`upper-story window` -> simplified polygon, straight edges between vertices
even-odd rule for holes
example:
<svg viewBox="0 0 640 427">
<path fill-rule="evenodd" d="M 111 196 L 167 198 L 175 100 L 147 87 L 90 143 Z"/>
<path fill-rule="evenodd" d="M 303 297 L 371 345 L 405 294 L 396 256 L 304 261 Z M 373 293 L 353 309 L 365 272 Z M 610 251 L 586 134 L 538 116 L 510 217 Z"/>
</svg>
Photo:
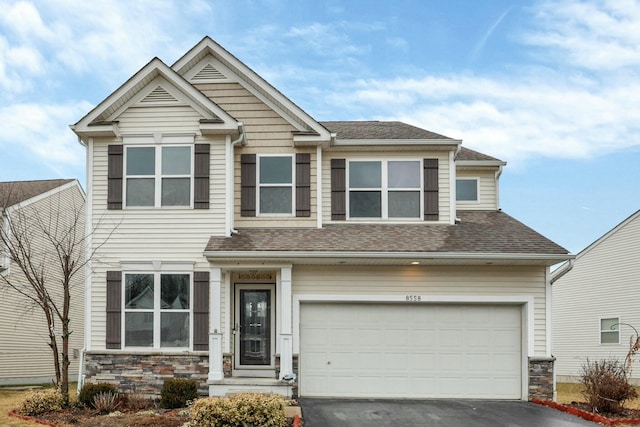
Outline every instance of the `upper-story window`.
<svg viewBox="0 0 640 427">
<path fill-rule="evenodd" d="M 193 182 L 192 166 L 193 162 L 191 145 L 182 145 L 178 146 L 126 146 L 125 161 L 125 198 L 127 207 L 162 207 L 191 206 Z"/>
<path fill-rule="evenodd" d="M 190 347 L 191 287 L 191 275 L 182 273 L 124 273 L 124 325 L 125 347 L 150 347 L 154 348 L 169 347 Z"/>
<path fill-rule="evenodd" d="M 460 178 L 456 180 L 456 200 L 459 201 L 476 202 L 479 200 L 478 195 L 478 184 L 479 180 L 476 178 Z"/>
<path fill-rule="evenodd" d="M 416 219 L 421 218 L 422 196 L 422 166 L 420 160 L 350 160 L 348 164 L 348 206 L 349 218 Z"/>
<path fill-rule="evenodd" d="M 260 156 L 258 164 L 258 188 L 258 203 L 259 207 L 258 212 L 261 214 L 285 214 L 290 215 L 294 214 L 293 210 L 295 193 L 293 190 L 294 186 L 293 177 L 293 156 L 289 155 L 284 156 L 279 155 L 277 156 Z"/>
</svg>

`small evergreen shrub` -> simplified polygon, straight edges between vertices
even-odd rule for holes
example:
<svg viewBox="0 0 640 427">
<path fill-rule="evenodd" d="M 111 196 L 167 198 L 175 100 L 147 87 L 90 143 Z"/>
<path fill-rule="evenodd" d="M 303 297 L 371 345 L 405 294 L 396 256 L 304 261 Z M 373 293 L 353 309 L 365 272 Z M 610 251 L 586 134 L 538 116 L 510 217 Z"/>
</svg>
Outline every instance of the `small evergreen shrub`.
<svg viewBox="0 0 640 427">
<path fill-rule="evenodd" d="M 624 366 L 616 359 L 603 360 L 592 362 L 587 359 L 585 364 L 582 365 L 583 371 L 581 381 L 585 388 L 583 394 L 588 403 L 596 412 L 613 414 L 622 411 L 625 401 L 638 397 L 634 387 L 629 384 L 627 375 Z"/>
<path fill-rule="evenodd" d="M 256 426 L 267 427 L 285 427 L 287 422 L 284 411 L 287 402 L 283 396 L 254 393 L 241 393 L 226 397 L 217 398 L 213 397 L 196 400 L 190 407 L 191 427 L 233 427 Z"/>
<path fill-rule="evenodd" d="M 169 409 L 185 407 L 188 401 L 194 400 L 198 398 L 197 384 L 195 380 L 176 378 L 165 380 L 162 388 L 160 406 Z"/>
<path fill-rule="evenodd" d="M 117 392 L 117 388 L 113 384 L 105 383 L 86 383 L 82 388 L 79 394 L 78 399 L 79 402 L 88 407 L 93 407 L 93 399 L 97 394 L 102 393 L 110 392 L 115 394 Z"/>
<path fill-rule="evenodd" d="M 58 411 L 62 409 L 64 401 L 61 391 L 56 388 L 44 389 L 32 390 L 27 393 L 18 410 L 18 413 L 30 416 L 39 415 L 44 413 Z"/>
<path fill-rule="evenodd" d="M 95 395 L 92 400 L 92 405 L 99 413 L 106 414 L 116 411 L 120 407 L 120 402 L 118 398 L 118 394 L 114 392 L 108 391 L 106 392 L 101 392 Z"/>
</svg>

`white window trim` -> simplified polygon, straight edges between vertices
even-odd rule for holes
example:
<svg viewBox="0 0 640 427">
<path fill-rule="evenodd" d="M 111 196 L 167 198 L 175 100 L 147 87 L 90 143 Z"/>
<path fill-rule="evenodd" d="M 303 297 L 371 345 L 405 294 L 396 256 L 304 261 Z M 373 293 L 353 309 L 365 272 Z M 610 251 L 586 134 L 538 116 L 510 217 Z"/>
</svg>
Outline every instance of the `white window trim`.
<svg viewBox="0 0 640 427">
<path fill-rule="evenodd" d="M 598 325 L 598 334 L 599 344 L 607 346 L 608 345 L 620 345 L 621 341 L 621 316 L 603 316 L 599 318 Z M 613 343 L 602 343 L 602 332 L 617 332 L 618 338 L 617 342 Z M 602 330 L 602 321 L 606 319 L 617 319 L 617 330 Z"/>
<path fill-rule="evenodd" d="M 195 180 L 194 176 L 195 160 L 195 142 L 193 136 L 177 135 L 168 135 L 154 134 L 154 136 L 138 136 L 124 137 L 123 140 L 124 151 L 123 156 L 123 208 L 135 210 L 154 209 L 193 209 Z M 166 178 L 190 178 L 190 185 L 189 204 L 180 206 L 162 206 L 162 169 L 162 148 L 167 147 L 179 147 L 187 145 L 190 146 L 190 174 L 178 175 L 167 175 Z M 134 175 L 130 178 L 154 178 L 154 206 L 127 206 L 127 181 L 130 177 L 127 173 L 127 162 L 128 148 L 131 147 L 141 148 L 150 147 L 155 147 L 155 175 Z"/>
<path fill-rule="evenodd" d="M 345 173 L 346 189 L 346 220 L 363 222 L 384 220 L 387 221 L 399 221 L 403 222 L 410 221 L 421 221 L 424 216 L 424 165 L 422 159 L 410 158 L 394 158 L 390 159 L 370 158 L 356 158 L 352 159 L 348 159 Z M 394 162 L 417 162 L 419 165 L 419 174 L 420 186 L 415 188 L 388 188 L 388 162 Z M 351 191 L 381 191 L 381 217 L 351 217 L 350 212 L 350 195 Z M 418 217 L 389 217 L 388 212 L 388 197 L 389 191 L 418 191 L 419 195 L 419 207 L 420 211 Z M 352 188 L 350 182 L 350 168 L 351 162 L 381 162 L 381 188 L 364 188 L 356 187 Z"/>
<path fill-rule="evenodd" d="M 480 197 L 480 177 L 468 177 L 464 176 L 466 177 L 456 177 L 456 192 L 454 193 L 456 197 L 456 203 L 459 204 L 478 204 L 481 202 Z M 476 199 L 474 200 L 458 200 L 457 197 L 457 183 L 461 180 L 465 180 L 469 181 L 474 180 L 476 181 Z"/>
<path fill-rule="evenodd" d="M 256 161 L 256 216 L 267 217 L 288 217 L 295 216 L 296 208 L 296 160 L 294 154 L 258 154 Z M 269 157 L 287 157 L 291 158 L 291 184 L 279 184 L 271 183 L 263 185 L 260 180 L 260 159 Z M 291 188 L 291 207 L 292 209 L 290 213 L 262 213 L 260 205 L 260 194 L 263 186 L 266 187 L 270 187 Z"/>
<path fill-rule="evenodd" d="M 121 326 L 122 348 L 135 351 L 142 351 L 151 349 L 155 350 L 172 351 L 192 351 L 193 347 L 193 299 L 194 291 L 193 270 L 188 271 L 179 269 L 175 270 L 171 270 L 165 269 L 148 270 L 134 269 L 126 271 L 122 271 L 122 276 L 121 280 L 122 286 L 121 305 L 122 309 L 121 316 Z M 159 289 L 161 281 L 160 276 L 163 274 L 189 274 L 189 309 L 173 310 L 175 312 L 189 312 L 189 346 L 185 347 L 161 347 L 161 314 L 162 314 L 160 293 Z M 154 276 L 154 309 L 126 309 L 126 293 L 125 291 L 127 274 L 150 274 Z M 126 313 L 134 312 L 152 312 L 154 316 L 153 335 L 153 345 L 150 347 L 130 346 L 126 346 Z"/>
</svg>

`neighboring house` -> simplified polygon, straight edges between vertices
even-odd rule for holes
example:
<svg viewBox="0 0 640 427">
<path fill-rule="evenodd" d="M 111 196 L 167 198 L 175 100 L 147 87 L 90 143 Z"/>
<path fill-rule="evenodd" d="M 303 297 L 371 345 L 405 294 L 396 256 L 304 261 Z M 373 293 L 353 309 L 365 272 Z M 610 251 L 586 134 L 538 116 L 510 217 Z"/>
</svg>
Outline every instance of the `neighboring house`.
<svg viewBox="0 0 640 427">
<path fill-rule="evenodd" d="M 50 383 L 55 377 L 54 366 L 47 331 L 47 323 L 42 310 L 24 296 L 7 286 L 5 278 L 14 283 L 26 282 L 26 277 L 10 258 L 6 247 L 0 243 L 0 288 L 3 297 L 4 309 L 0 310 L 0 385 L 19 384 Z M 37 262 L 44 256 L 57 256 L 53 253 L 43 254 L 39 251 L 48 251 L 46 243 L 40 244 L 44 236 L 36 230 L 40 230 L 37 221 L 50 221 L 55 222 L 69 214 L 68 209 L 82 209 L 81 213 L 84 218 L 84 193 L 77 180 L 67 179 L 30 181 L 0 182 L 0 225 L 5 231 L 9 230 L 8 218 L 15 222 L 26 221 L 33 259 Z M 74 278 L 72 301 L 70 316 L 72 334 L 70 338 L 70 380 L 77 380 L 80 353 L 83 346 L 84 310 L 84 274 Z M 54 296 L 58 295 L 57 284 L 60 269 L 54 264 L 46 273 L 48 277 L 48 289 Z"/>
<path fill-rule="evenodd" d="M 515 399 L 552 395 L 553 367 L 550 350 L 549 267 L 572 257 L 567 251 L 499 210 L 498 179 L 505 162 L 460 146 L 462 142 L 400 122 L 356 121 L 318 122 L 207 36 L 170 67 L 156 57 L 72 127 L 88 151 L 89 220 L 99 236 L 106 234 L 99 221 L 120 224 L 107 242 L 96 251 L 89 285 L 84 378 L 90 382 L 111 381 L 125 390 L 156 394 L 166 377 L 196 378 L 202 391 L 216 396 L 239 390 L 267 390 L 303 396 L 428 398 L 439 397 Z"/>
<path fill-rule="evenodd" d="M 561 266 L 552 273 L 553 305 L 553 354 L 556 358 L 556 373 L 559 382 L 579 382 L 583 366 L 587 360 L 597 361 L 616 357 L 623 364 L 630 347 L 630 339 L 636 340 L 636 330 L 640 332 L 640 308 L 637 301 L 640 291 L 640 210 L 632 215 L 576 255 L 575 259 Z M 640 367 L 635 356 L 631 372 L 632 381 L 640 385 Z"/>
</svg>

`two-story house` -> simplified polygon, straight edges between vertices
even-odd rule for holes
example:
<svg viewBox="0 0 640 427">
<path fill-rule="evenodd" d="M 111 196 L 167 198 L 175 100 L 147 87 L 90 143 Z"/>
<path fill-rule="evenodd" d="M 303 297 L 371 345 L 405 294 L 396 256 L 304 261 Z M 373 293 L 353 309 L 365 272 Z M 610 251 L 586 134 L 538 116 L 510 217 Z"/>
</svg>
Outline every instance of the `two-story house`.
<svg viewBox="0 0 640 427">
<path fill-rule="evenodd" d="M 93 258 L 89 284 L 84 378 L 90 382 L 109 381 L 139 392 L 157 393 L 165 379 L 174 376 L 198 379 L 202 391 L 216 396 L 239 390 L 263 390 L 303 396 L 428 398 L 441 397 L 524 399 L 552 395 L 553 361 L 550 354 L 549 267 L 570 257 L 567 251 L 499 210 L 498 181 L 505 162 L 462 147 L 460 141 L 399 122 L 318 122 L 212 39 L 206 37 L 170 67 L 156 57 L 72 127 L 88 151 L 87 180 L 89 219 L 99 240 L 112 233 Z"/>
</svg>

